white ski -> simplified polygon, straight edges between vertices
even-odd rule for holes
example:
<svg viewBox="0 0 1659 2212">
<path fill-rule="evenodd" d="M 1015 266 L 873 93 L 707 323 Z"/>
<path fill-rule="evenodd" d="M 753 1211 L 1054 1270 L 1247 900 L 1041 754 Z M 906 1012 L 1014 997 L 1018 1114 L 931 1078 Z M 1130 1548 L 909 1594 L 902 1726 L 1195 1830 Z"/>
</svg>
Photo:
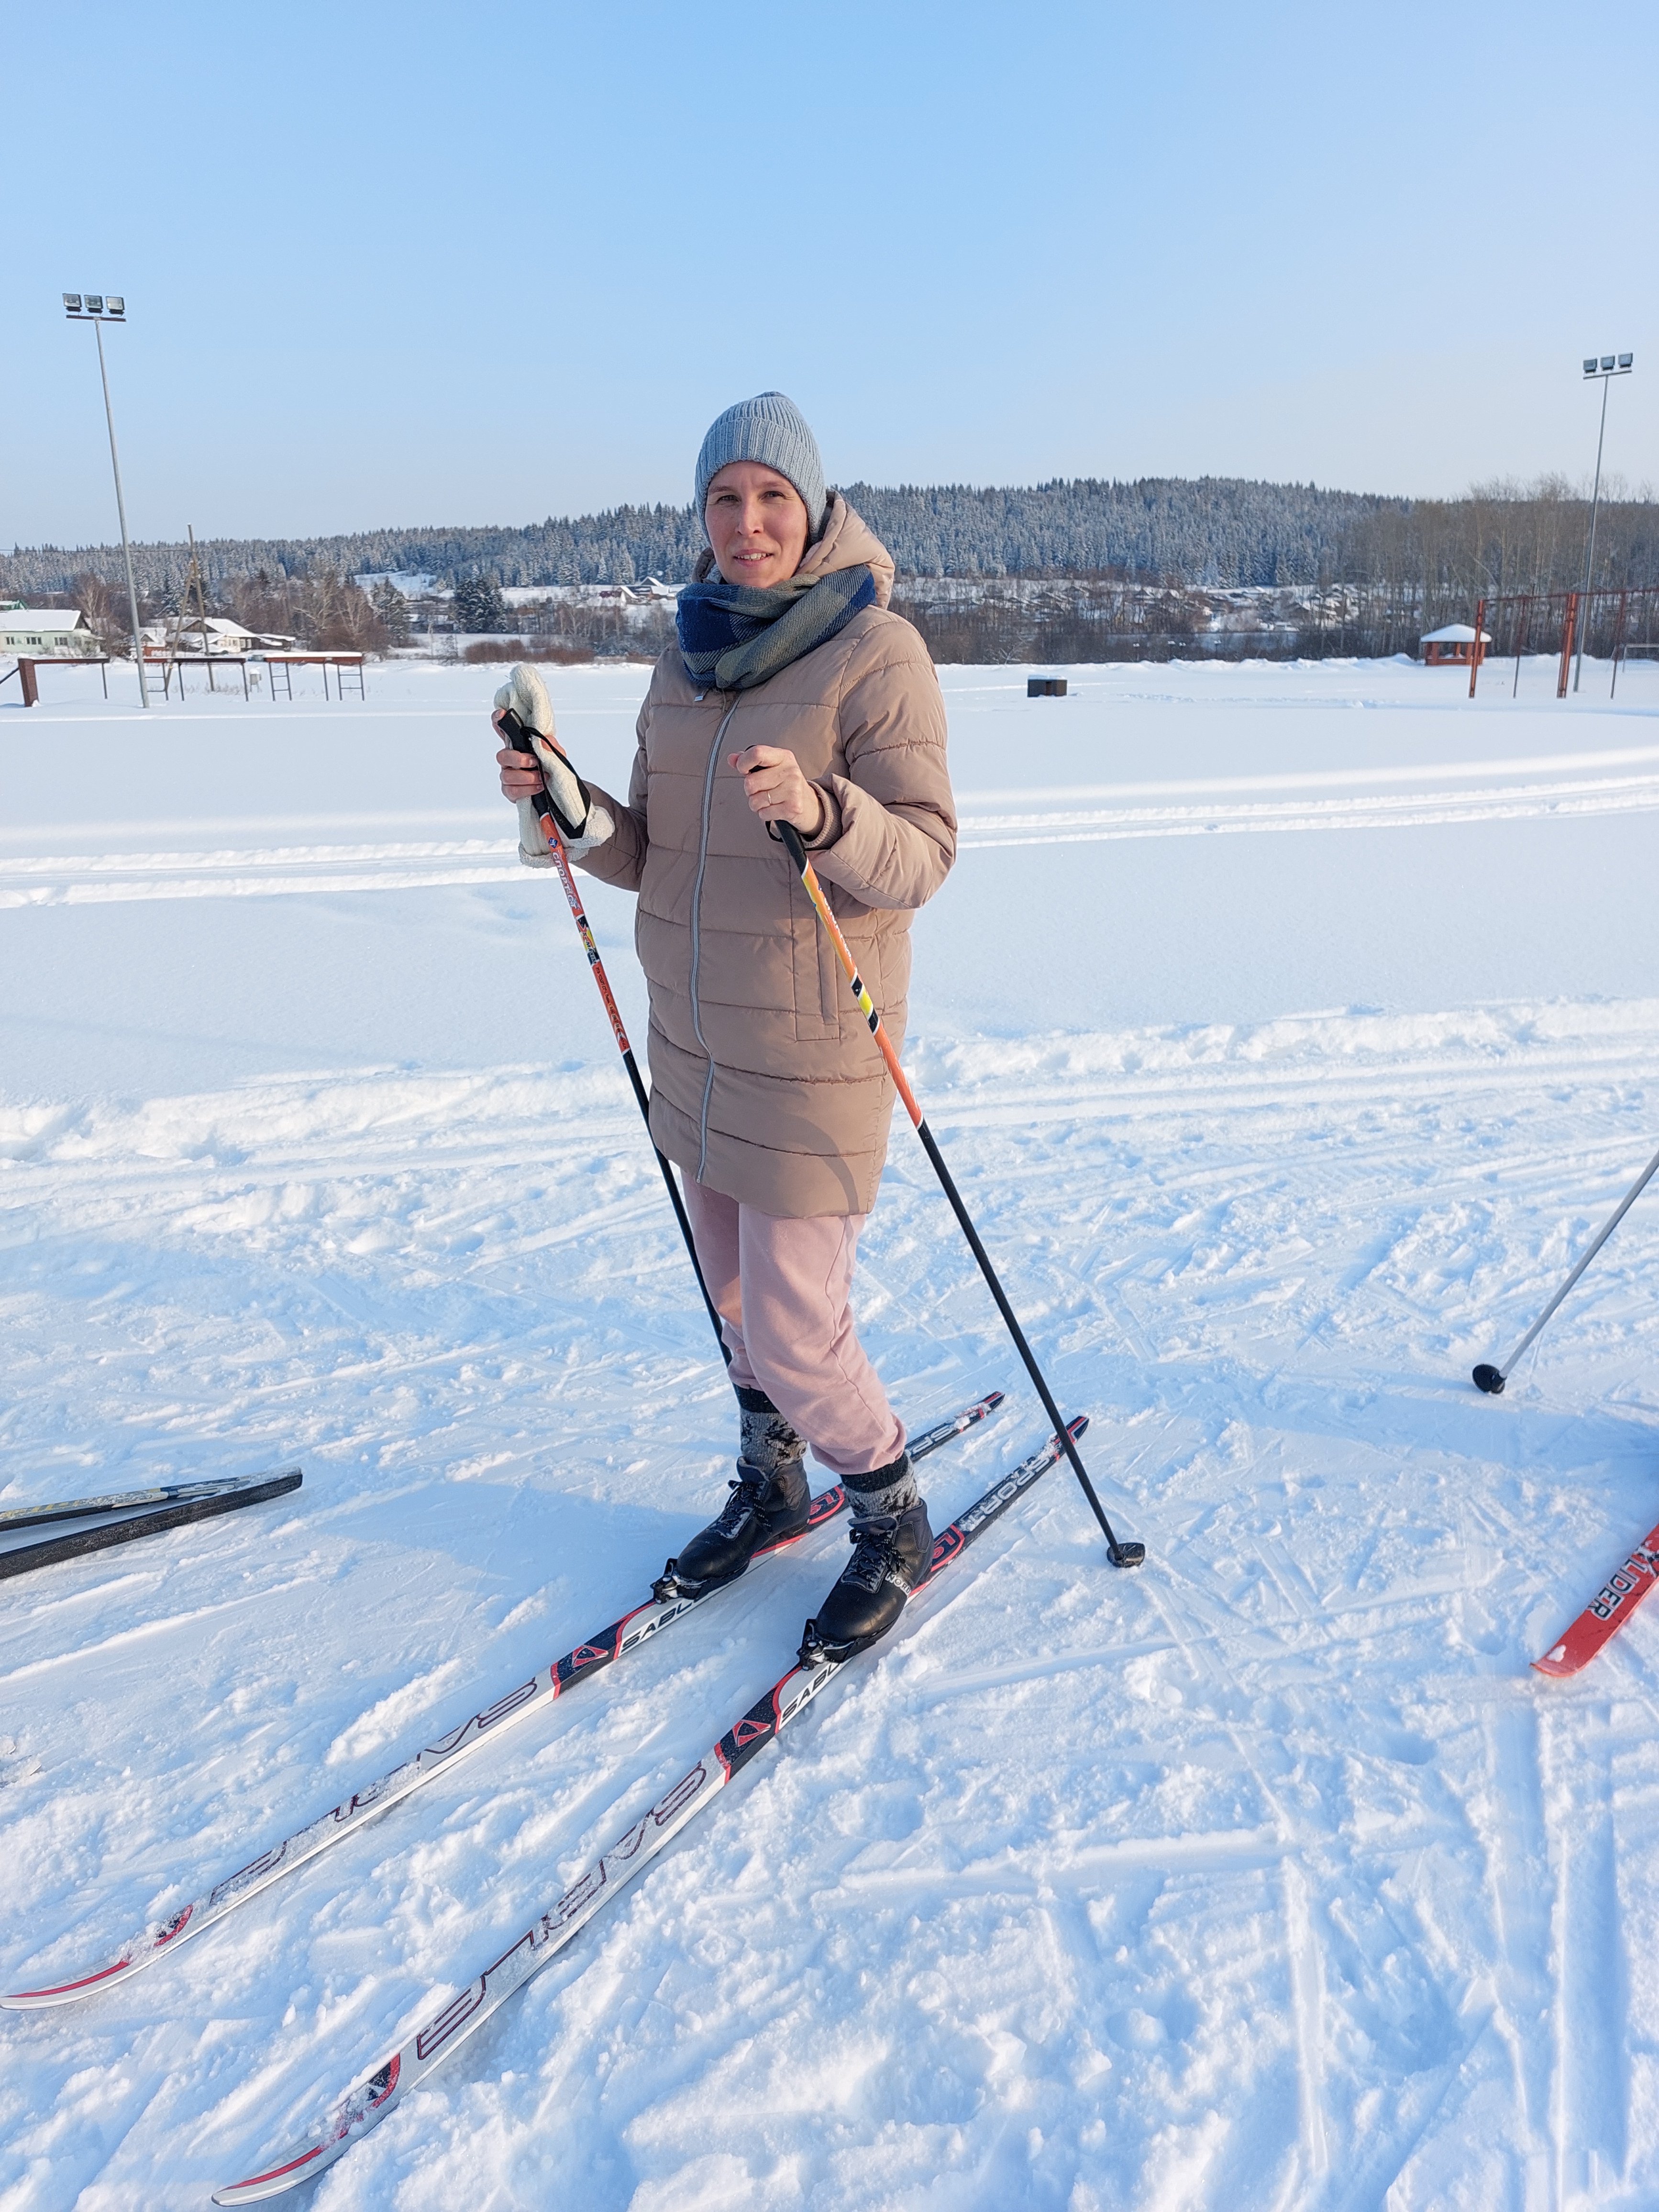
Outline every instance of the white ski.
<svg viewBox="0 0 1659 2212">
<path fill-rule="evenodd" d="M 261 2201 L 308 2182 L 332 2165 L 509 1997 L 547 1964 L 739 1771 L 812 1702 L 849 1662 L 827 1659 L 794 1666 L 760 1699 L 530 1927 L 461 1991 L 447 2001 L 344 2098 L 315 2135 L 261 2171 L 216 2190 L 211 2202 L 225 2208 Z M 971 1542 L 1060 1458 L 1062 1446 L 1054 1437 L 996 1484 L 936 1539 L 927 1576 L 910 1601 L 911 1605 Z M 1084 1432 L 1088 1417 L 1080 1415 L 1066 1425 L 1073 1438 Z"/>
<path fill-rule="evenodd" d="M 0 1994 L 0 2006 L 18 2010 L 45 2009 L 70 2002 L 123 1982 L 188 1938 L 210 1928 L 264 1889 L 449 1770 L 509 1723 L 515 1723 L 619 1660 L 720 1591 L 716 1589 L 695 1596 L 681 1593 L 649 1600 L 560 1657 L 402 1764 L 239 1869 L 167 1919 L 127 1942 L 115 1960 L 64 1980 Z M 911 1458 L 919 1460 L 985 1419 L 1002 1401 L 1003 1392 L 994 1391 L 910 1440 Z M 757 1560 L 787 1548 L 841 1513 L 845 1494 L 838 1486 L 815 1498 L 806 1529 L 756 1554 Z"/>
</svg>

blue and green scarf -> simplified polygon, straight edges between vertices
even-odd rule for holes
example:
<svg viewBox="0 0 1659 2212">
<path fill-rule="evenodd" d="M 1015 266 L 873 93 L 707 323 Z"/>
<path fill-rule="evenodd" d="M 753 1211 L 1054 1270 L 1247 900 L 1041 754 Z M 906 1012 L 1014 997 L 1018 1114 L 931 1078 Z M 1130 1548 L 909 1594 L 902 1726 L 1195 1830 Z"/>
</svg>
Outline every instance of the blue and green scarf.
<svg viewBox="0 0 1659 2212">
<path fill-rule="evenodd" d="M 875 581 L 869 566 L 857 565 L 819 577 L 794 578 L 769 589 L 726 584 L 714 570 L 706 580 L 684 586 L 678 596 L 676 622 L 678 639 L 687 672 L 696 685 L 739 692 L 763 684 L 800 657 L 835 636 L 860 611 L 876 602 Z"/>
</svg>

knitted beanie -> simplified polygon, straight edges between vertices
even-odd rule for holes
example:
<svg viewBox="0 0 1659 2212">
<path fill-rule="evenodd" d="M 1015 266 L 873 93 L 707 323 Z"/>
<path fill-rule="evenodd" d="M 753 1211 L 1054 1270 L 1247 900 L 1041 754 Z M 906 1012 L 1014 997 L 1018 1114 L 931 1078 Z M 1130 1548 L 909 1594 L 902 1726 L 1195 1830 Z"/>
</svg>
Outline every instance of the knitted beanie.
<svg viewBox="0 0 1659 2212">
<path fill-rule="evenodd" d="M 737 461 L 750 461 L 764 465 L 786 477 L 799 493 L 808 512 L 810 544 L 818 538 L 827 516 L 828 497 L 819 448 L 810 428 L 794 404 L 782 393 L 769 391 L 726 409 L 710 427 L 698 455 L 696 471 L 696 505 L 700 521 L 703 516 L 709 482 L 722 467 Z"/>
</svg>

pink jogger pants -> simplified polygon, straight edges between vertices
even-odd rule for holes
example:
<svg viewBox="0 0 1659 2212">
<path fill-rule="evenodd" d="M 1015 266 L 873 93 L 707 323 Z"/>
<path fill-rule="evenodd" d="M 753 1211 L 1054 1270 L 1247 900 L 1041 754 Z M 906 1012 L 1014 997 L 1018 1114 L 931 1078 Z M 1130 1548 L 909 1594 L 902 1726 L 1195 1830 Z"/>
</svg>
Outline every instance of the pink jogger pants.
<svg viewBox="0 0 1659 2212">
<path fill-rule="evenodd" d="M 684 1193 L 701 1265 L 732 1356 L 730 1374 L 733 1384 L 761 1389 L 806 1440 L 823 1465 L 839 1477 L 870 1473 L 893 1462 L 905 1449 L 906 1433 L 856 1336 L 848 1303 L 858 1239 L 866 1215 L 785 1218 L 770 1216 L 704 1187 L 687 1175 Z"/>
</svg>

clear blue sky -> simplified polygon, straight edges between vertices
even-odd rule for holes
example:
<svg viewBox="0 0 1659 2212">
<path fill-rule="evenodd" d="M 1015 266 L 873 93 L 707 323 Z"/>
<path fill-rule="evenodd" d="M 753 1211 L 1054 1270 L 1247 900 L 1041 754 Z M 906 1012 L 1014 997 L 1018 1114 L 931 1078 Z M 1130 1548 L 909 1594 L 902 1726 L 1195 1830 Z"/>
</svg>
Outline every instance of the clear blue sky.
<svg viewBox="0 0 1659 2212">
<path fill-rule="evenodd" d="M 1370 6 L 839 1 L 827 8 L 289 0 L 281 7 L 0 3 L 6 270 L 0 370 L 0 544 L 108 540 L 115 530 L 91 333 L 62 320 L 64 289 L 124 291 L 131 324 L 107 338 L 135 535 L 299 533 L 386 523 L 520 521 L 634 499 L 685 499 L 700 434 L 722 404 L 770 385 L 788 391 L 817 428 L 831 480 L 1029 482 L 1052 476 L 1223 472 L 1437 494 L 1495 473 L 1589 472 L 1595 412 L 1577 365 L 1586 350 L 1633 347 L 1638 370 L 1613 392 L 1608 461 L 1635 485 L 1659 478 L 1658 9 L 1648 5 Z"/>
</svg>

